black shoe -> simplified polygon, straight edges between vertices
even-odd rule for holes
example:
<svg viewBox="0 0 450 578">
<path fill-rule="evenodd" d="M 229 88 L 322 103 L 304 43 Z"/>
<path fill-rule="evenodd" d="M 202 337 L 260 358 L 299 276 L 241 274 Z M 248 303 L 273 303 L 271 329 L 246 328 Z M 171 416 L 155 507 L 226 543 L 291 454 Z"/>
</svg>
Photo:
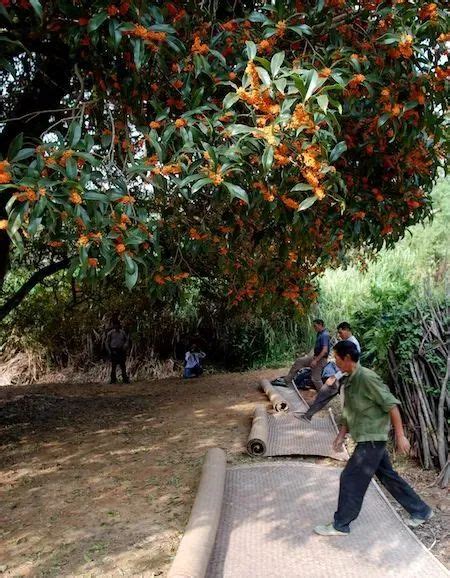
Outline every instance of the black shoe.
<svg viewBox="0 0 450 578">
<path fill-rule="evenodd" d="M 110 380 L 110 382 L 108 383 L 113 384 L 117 384 L 118 383 L 117 380 Z"/>
<path fill-rule="evenodd" d="M 123 380 L 123 384 L 130 384 L 130 380 L 128 378 Z"/>
<path fill-rule="evenodd" d="M 294 417 L 307 423 L 310 424 L 312 418 L 310 418 L 304 413 L 300 414 L 294 414 Z"/>
<path fill-rule="evenodd" d="M 288 387 L 288 385 L 283 377 L 279 377 L 271 381 L 271 385 L 275 386 Z"/>
</svg>

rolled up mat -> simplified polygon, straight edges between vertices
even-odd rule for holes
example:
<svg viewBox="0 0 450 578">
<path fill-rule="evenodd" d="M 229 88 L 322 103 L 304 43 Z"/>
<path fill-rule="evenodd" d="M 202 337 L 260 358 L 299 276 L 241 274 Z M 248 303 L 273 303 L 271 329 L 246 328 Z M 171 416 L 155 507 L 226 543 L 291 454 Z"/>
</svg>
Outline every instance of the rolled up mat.
<svg viewBox="0 0 450 578">
<path fill-rule="evenodd" d="M 175 558 L 167 576 L 171 578 L 204 578 L 215 540 L 221 512 L 225 482 L 226 462 L 226 455 L 224 451 L 218 448 L 208 450 L 204 463 L 200 482 L 197 494 L 185 532 L 180 544 Z"/>
<path fill-rule="evenodd" d="M 275 411 L 279 412 L 283 411 L 285 412 L 289 411 L 289 405 L 287 401 L 273 388 L 270 382 L 266 379 L 262 379 L 260 383 L 263 390 L 269 398 L 269 399 L 272 404 Z"/>
<path fill-rule="evenodd" d="M 247 452 L 252 456 L 264 456 L 267 450 L 268 430 L 268 422 L 267 413 L 264 405 L 260 404 L 256 406 L 254 413 L 253 421 L 247 444 Z"/>
</svg>

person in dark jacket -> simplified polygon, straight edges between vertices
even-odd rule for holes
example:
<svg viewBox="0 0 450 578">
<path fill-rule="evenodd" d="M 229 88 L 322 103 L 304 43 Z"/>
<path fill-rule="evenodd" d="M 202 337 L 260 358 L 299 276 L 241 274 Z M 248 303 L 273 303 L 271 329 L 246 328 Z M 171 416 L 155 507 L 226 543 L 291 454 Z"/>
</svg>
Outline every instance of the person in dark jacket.
<svg viewBox="0 0 450 578">
<path fill-rule="evenodd" d="M 123 383 L 129 383 L 129 380 L 126 369 L 126 359 L 130 344 L 129 336 L 123 329 L 119 320 L 115 319 L 113 322 L 113 328 L 108 332 L 105 345 L 111 361 L 111 375 L 110 384 L 118 383 L 116 373 L 117 365 L 119 365 L 121 370 Z"/>
</svg>

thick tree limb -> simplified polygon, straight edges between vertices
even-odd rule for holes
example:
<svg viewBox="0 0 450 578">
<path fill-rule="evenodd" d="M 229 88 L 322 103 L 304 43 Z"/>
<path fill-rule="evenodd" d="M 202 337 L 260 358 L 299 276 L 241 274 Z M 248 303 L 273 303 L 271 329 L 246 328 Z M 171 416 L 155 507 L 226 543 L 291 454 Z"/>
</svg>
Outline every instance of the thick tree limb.
<svg viewBox="0 0 450 578">
<path fill-rule="evenodd" d="M 69 267 L 71 261 L 70 258 L 66 258 L 61 261 L 55 262 L 35 272 L 21 287 L 12 297 L 7 300 L 5 304 L 0 307 L 0 320 L 4 319 L 7 315 L 17 307 L 36 285 L 42 282 L 43 280 L 57 272 L 65 269 Z"/>
</svg>

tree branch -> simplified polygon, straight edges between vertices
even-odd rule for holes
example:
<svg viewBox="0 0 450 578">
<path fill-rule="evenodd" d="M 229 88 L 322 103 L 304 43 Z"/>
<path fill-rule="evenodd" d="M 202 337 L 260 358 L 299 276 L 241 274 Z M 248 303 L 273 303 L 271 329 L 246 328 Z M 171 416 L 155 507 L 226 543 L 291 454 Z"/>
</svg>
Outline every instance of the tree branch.
<svg viewBox="0 0 450 578">
<path fill-rule="evenodd" d="M 18 306 L 34 287 L 43 281 L 43 280 L 57 272 L 69 267 L 71 260 L 70 258 L 66 258 L 60 261 L 55 262 L 37 271 L 31 276 L 29 280 L 24 283 L 17 292 L 4 303 L 0 308 L 0 320 L 4 319 L 8 314 Z"/>
</svg>

